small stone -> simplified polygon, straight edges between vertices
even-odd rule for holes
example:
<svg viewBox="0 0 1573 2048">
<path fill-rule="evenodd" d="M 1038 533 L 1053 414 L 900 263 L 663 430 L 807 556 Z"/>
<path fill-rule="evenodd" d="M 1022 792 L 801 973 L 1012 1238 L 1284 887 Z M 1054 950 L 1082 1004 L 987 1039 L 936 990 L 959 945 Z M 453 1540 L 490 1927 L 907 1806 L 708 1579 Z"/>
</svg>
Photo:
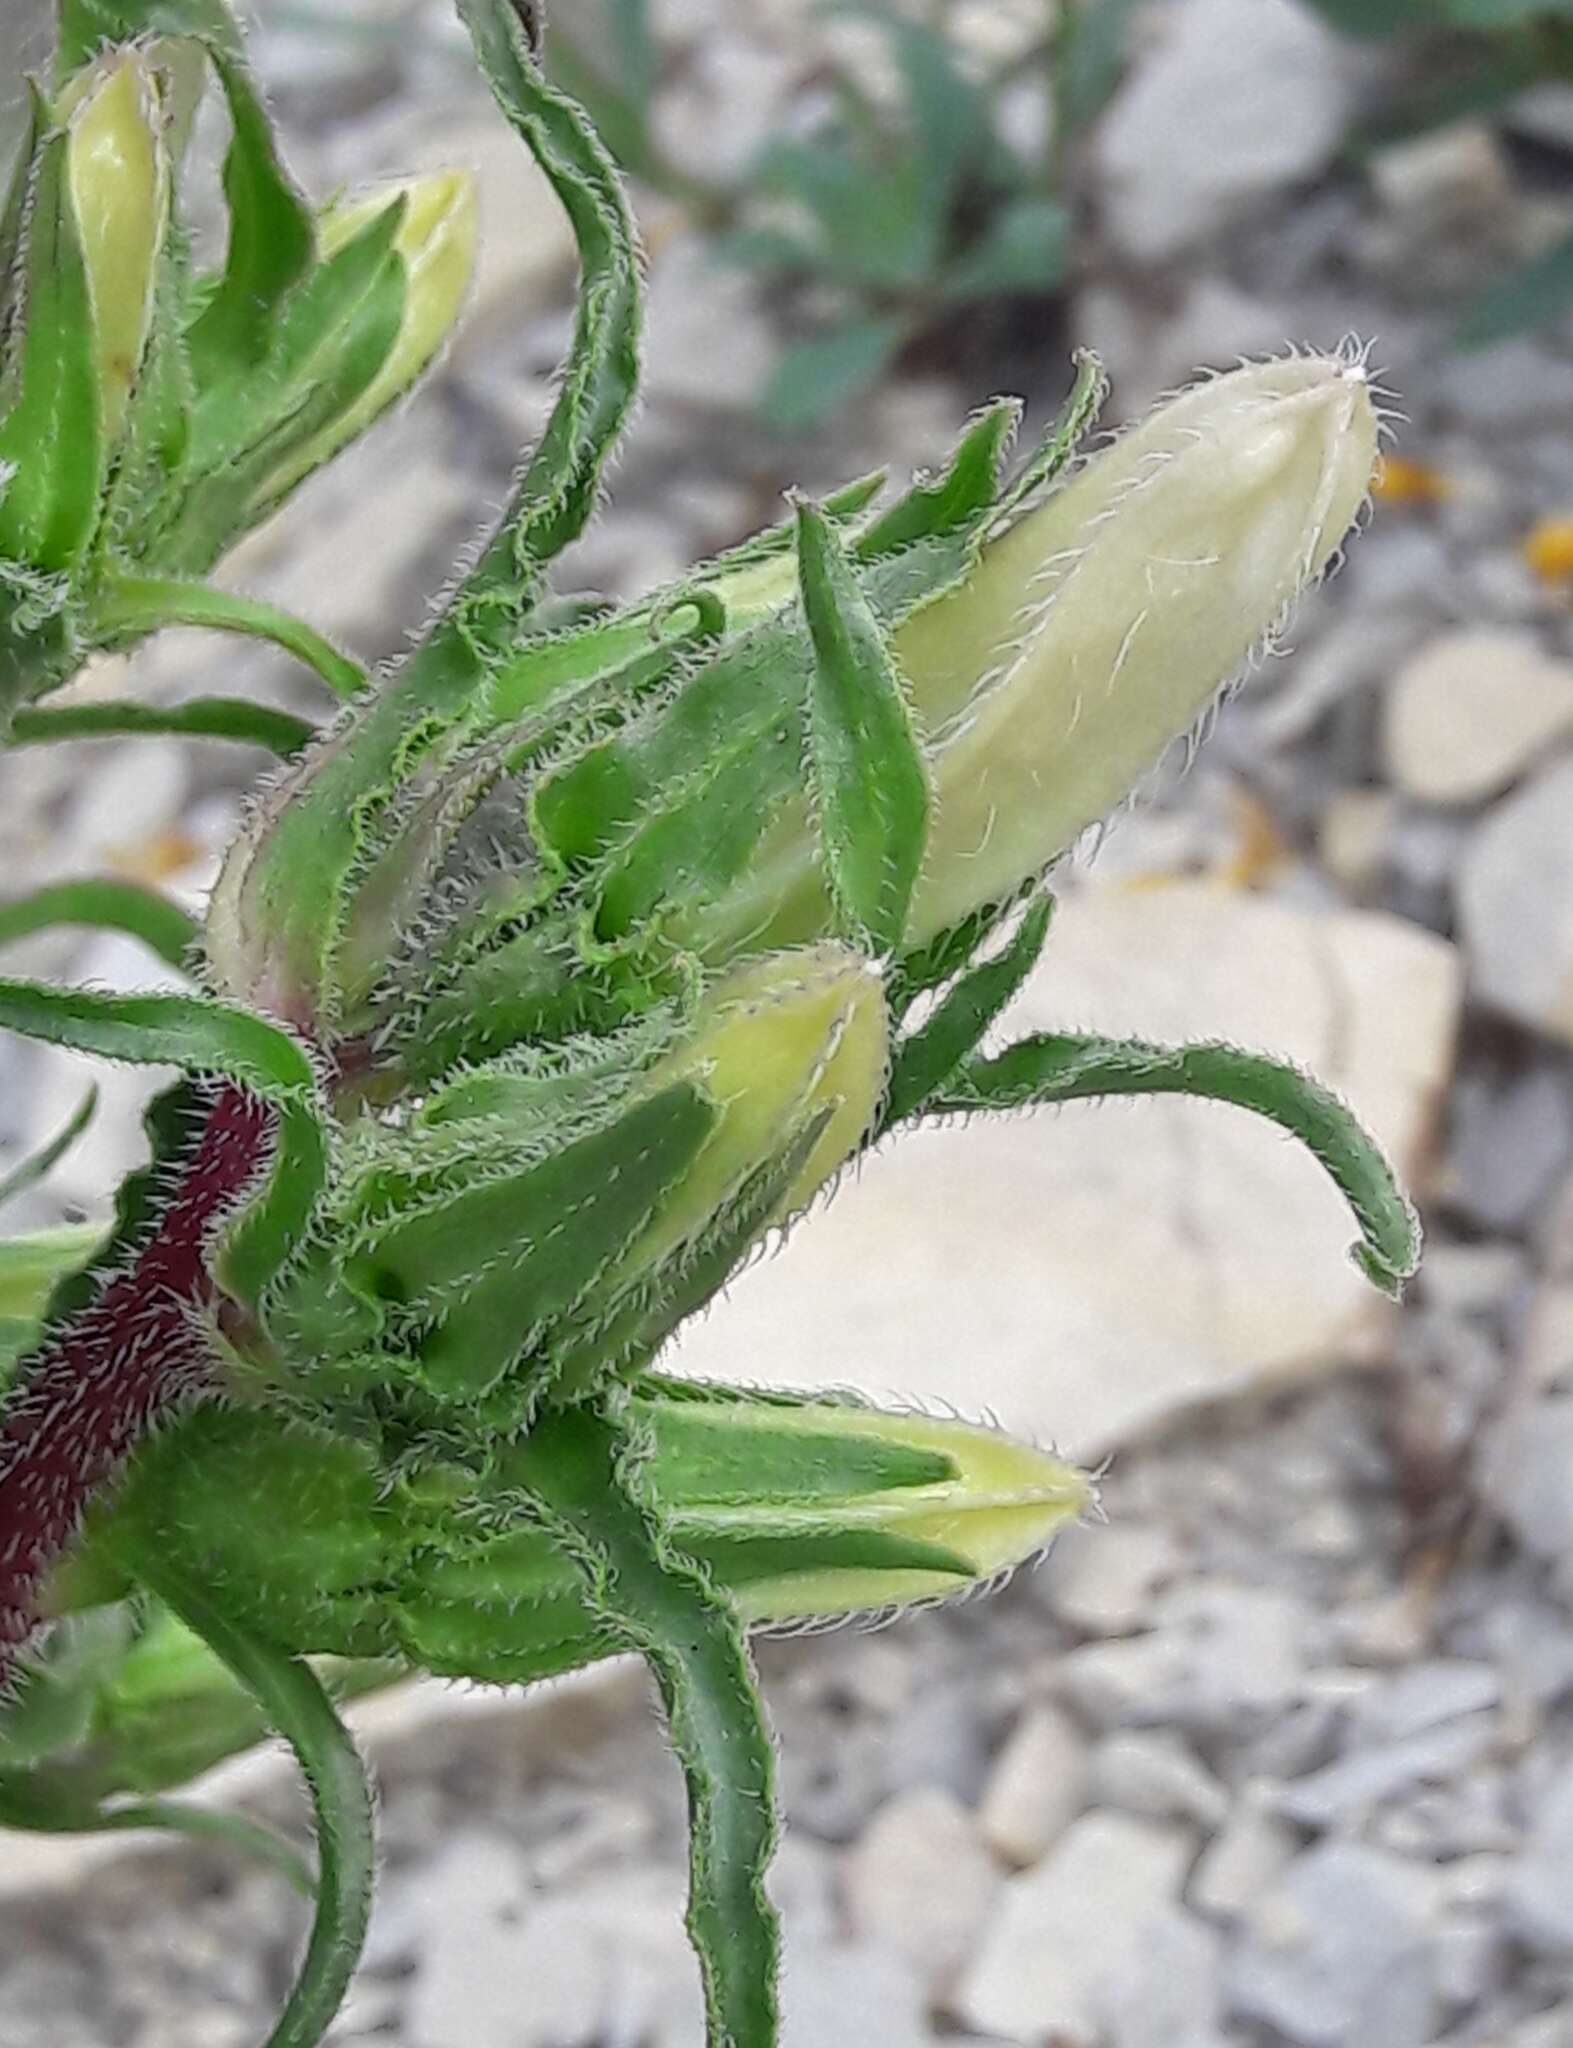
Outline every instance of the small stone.
<svg viewBox="0 0 1573 2048">
<path fill-rule="evenodd" d="M 1573 1090 L 1566 1075 L 1555 1066 L 1538 1064 L 1495 1087 L 1467 1078 L 1456 1091 L 1453 1132 L 1436 1193 L 1471 1222 L 1498 1231 L 1521 1229 L 1543 1208 L 1573 1159 Z"/>
<path fill-rule="evenodd" d="M 1079 1727 L 1064 1710 L 1050 1703 L 1029 1708 L 1018 1721 L 994 1765 L 979 1808 L 979 1827 L 989 1846 L 1006 1862 L 1022 1868 L 1037 1863 L 1085 1805 L 1088 1745 Z"/>
<path fill-rule="evenodd" d="M 1513 1864 L 1503 1893 L 1505 1922 L 1514 1935 L 1534 1952 L 1561 1958 L 1573 1951 L 1573 1771 L 1564 1770 L 1534 1811 L 1525 1845 Z"/>
<path fill-rule="evenodd" d="M 1207 2048 L 1215 2039 L 1219 2016 L 1220 1940 L 1215 1930 L 1174 1906 L 1160 1909 L 1147 1924 L 1139 1969 L 1128 1977 L 1113 1979 L 1098 2001 L 1102 2014 L 1103 2038 L 1114 2048 Z"/>
<path fill-rule="evenodd" d="M 1436 1932 L 1436 1986 L 1445 2005 L 1454 2012 L 1476 2007 L 1503 1981 L 1507 1966 L 1507 1944 L 1501 1931 L 1488 1921 L 1472 1916 L 1447 1922 Z"/>
<path fill-rule="evenodd" d="M 1573 1043 L 1573 758 L 1554 762 L 1498 807 L 1472 840 L 1459 875 L 1458 898 L 1465 949 L 1480 997 L 1530 1027 Z"/>
<path fill-rule="evenodd" d="M 943 1988 L 971 1950 L 987 1914 L 999 1879 L 972 1817 L 951 1794 L 937 1788 L 918 1788 L 887 1804 L 845 1859 L 842 1890 L 852 1934 L 904 1957 L 931 1993 Z"/>
<path fill-rule="evenodd" d="M 693 233 L 678 233 L 667 240 L 652 270 L 647 289 L 644 393 L 647 403 L 666 402 L 708 410 L 749 408 L 756 402 L 769 371 L 775 346 L 746 274 L 718 263 L 712 250 Z"/>
<path fill-rule="evenodd" d="M 1221 1825 L 1230 1804 L 1222 1787 L 1175 1735 L 1159 1731 L 1118 1733 L 1102 1743 L 1094 1754 L 1090 1779 L 1090 1802 L 1155 1820 L 1192 1822 L 1210 1831 Z"/>
<path fill-rule="evenodd" d="M 1426 1304 L 1456 1318 L 1487 1313 L 1502 1307 L 1526 1280 L 1526 1257 L 1516 1244 L 1500 1241 L 1468 1243 L 1428 1242 L 1418 1286 Z"/>
<path fill-rule="evenodd" d="M 1573 664 L 1550 658 L 1532 633 L 1502 627 L 1452 630 L 1424 647 L 1396 674 L 1385 701 L 1384 748 L 1389 775 L 1405 793 L 1423 801 L 1448 804 L 1476 802 L 1505 787 L 1573 729 Z"/>
<path fill-rule="evenodd" d="M 1302 1642 L 1308 1617 L 1297 1601 L 1278 1591 L 1219 1581 L 1186 1582 L 1166 1599 L 1159 1616 L 1160 1626 L 1146 1635 L 1083 1647 L 1066 1655 L 1059 1664 L 1059 1685 L 1074 1705 L 1098 1726 L 1173 1724 L 1208 1733 L 1240 1732 L 1286 1702 L 1297 1691 L 1302 1675 Z"/>
<path fill-rule="evenodd" d="M 1038 1868 L 1007 1881 L 978 1953 L 952 2000 L 955 2017 L 983 2033 L 1034 2042 L 1065 2035 L 1074 2041 L 1096 2035 L 1102 2011 L 1123 1983 L 1142 1972 L 1150 1929 L 1170 1909 L 1190 1852 L 1186 1834 L 1116 1814 L 1089 1813 L 1074 1823 Z"/>
<path fill-rule="evenodd" d="M 1195 0 L 1166 14 L 1163 33 L 1115 100 L 1100 126 L 1097 147 L 1108 229 L 1125 254 L 1144 262 L 1161 261 L 1214 234 L 1276 194 L 1314 175 L 1328 159 L 1344 132 L 1352 106 L 1337 44 L 1321 24 L 1287 0 Z"/>
<path fill-rule="evenodd" d="M 1054 1612 L 1066 1623 L 1087 1635 L 1116 1636 L 1131 1633 L 1146 1620 L 1153 1591 L 1173 1576 L 1182 1561 L 1172 1533 L 1158 1524 L 1115 1523 L 1105 1527 L 1070 1530 L 1058 1545 L 1043 1570 L 1043 1589 Z"/>
<path fill-rule="evenodd" d="M 1354 2041 L 1380 2042 L 1383 2048 L 1422 2048 L 1433 2039 L 1437 2007 L 1436 1963 L 1429 1936 L 1435 1889 L 1427 1873 L 1390 1855 L 1351 1841 L 1332 1841 L 1297 1857 L 1251 1915 L 1248 1935 L 1232 1959 L 1226 1981 L 1231 2004 L 1243 2017 L 1266 2023 L 1309 2048 Z"/>
<path fill-rule="evenodd" d="M 1525 1325 L 1521 1357 L 1525 1379 L 1532 1388 L 1566 1391 L 1573 1380 L 1573 1282 L 1562 1281 L 1545 1284 L 1537 1291 Z"/>
<path fill-rule="evenodd" d="M 1295 1831 L 1274 1811 L 1275 1789 L 1268 1781 L 1249 1780 L 1237 1796 L 1221 1829 L 1204 1849 L 1193 1872 L 1189 1889 L 1190 1902 L 1198 1909 L 1225 1920 L 1235 1920 L 1249 1912 L 1294 1857 L 1300 1840 Z"/>
<path fill-rule="evenodd" d="M 924 1997 L 918 1974 L 901 1957 L 879 1947 L 794 1943 L 789 1930 L 784 1947 L 781 1998 L 781 2048 L 867 2048 L 876 2041 L 883 2048 L 932 2048 Z M 672 2048 L 688 2048 L 703 2035 L 698 2027 L 672 2042 Z"/>
<path fill-rule="evenodd" d="M 1446 1783 L 1489 1752 L 1498 1736 L 1493 1716 L 1474 1714 L 1438 1727 L 1431 1727 L 1379 1747 L 1357 1749 L 1317 1771 L 1283 1786 L 1279 1801 L 1285 1814 L 1306 1826 L 1324 1829 L 1351 1823 L 1382 1802 L 1423 1783 Z"/>
<path fill-rule="evenodd" d="M 1500 142 L 1484 122 L 1463 120 L 1373 152 L 1367 162 L 1373 186 L 1385 207 L 1400 217 L 1411 231 L 1423 233 L 1441 228 L 1468 227 L 1512 203 L 1513 185 L 1511 170 Z"/>
<path fill-rule="evenodd" d="M 1429 400 L 1435 407 L 1488 438 L 1507 430 L 1542 431 L 1545 418 L 1573 408 L 1573 366 L 1539 341 L 1526 337 L 1509 337 L 1487 350 L 1441 355 L 1428 370 Z"/>
<path fill-rule="evenodd" d="M 1441 1725 L 1494 1708 L 1502 1698 L 1502 1674 L 1491 1663 L 1461 1659 L 1430 1659 L 1417 1663 L 1391 1679 L 1364 1690 L 1355 1704 L 1352 1718 L 1354 1739 L 1367 1742 L 1399 1741 Z"/>
<path fill-rule="evenodd" d="M 1364 902 L 1376 894 L 1388 859 L 1397 803 L 1390 790 L 1358 789 L 1336 792 L 1324 812 L 1318 827 L 1318 848 L 1321 864 L 1351 899 Z"/>
<path fill-rule="evenodd" d="M 1493 1432 L 1479 1468 L 1482 1494 L 1530 1555 L 1554 1563 L 1573 1553 L 1573 1399 L 1551 1396 L 1511 1412 Z"/>
</svg>

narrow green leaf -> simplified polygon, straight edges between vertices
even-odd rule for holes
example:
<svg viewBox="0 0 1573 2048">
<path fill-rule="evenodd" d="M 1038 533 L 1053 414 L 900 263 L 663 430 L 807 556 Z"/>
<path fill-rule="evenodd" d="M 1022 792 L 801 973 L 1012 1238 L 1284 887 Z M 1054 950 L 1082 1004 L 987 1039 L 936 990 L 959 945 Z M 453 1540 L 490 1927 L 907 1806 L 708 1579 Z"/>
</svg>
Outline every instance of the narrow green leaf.
<svg viewBox="0 0 1573 2048">
<path fill-rule="evenodd" d="M 42 1146 L 0 1176 L 0 1207 L 41 1182 L 68 1151 L 91 1122 L 99 1104 L 99 1091 L 95 1083 L 89 1086 L 80 1102 L 60 1130 Z M 0 1242 L 0 1300 L 5 1294 L 5 1254 L 11 1247 Z"/>
<path fill-rule="evenodd" d="M 269 603 L 185 578 L 118 577 L 108 578 L 97 595 L 92 616 L 92 635 L 96 643 L 110 646 L 172 625 L 230 632 L 271 642 L 304 663 L 340 698 L 354 697 L 367 683 L 366 670 L 305 621 Z"/>
<path fill-rule="evenodd" d="M 1351 1254 L 1365 1276 L 1394 1298 L 1418 1264 L 1420 1243 L 1418 1221 L 1381 1150 L 1336 1095 L 1286 1063 L 1215 1042 L 1168 1048 L 1137 1041 L 1045 1034 L 1023 1039 L 993 1058 L 973 1062 L 925 1104 L 929 1113 L 1021 1108 L 1095 1097 L 1181 1094 L 1230 1103 L 1272 1120 L 1304 1143 L 1338 1186 L 1361 1229 L 1362 1241 Z"/>
<path fill-rule="evenodd" d="M 772 1754 L 739 1621 L 702 1568 L 673 1545 L 649 1497 L 644 1478 L 645 1445 L 630 1435 L 621 1415 L 582 1407 L 545 1414 L 519 1446 L 517 1462 L 530 1502 L 581 1567 L 588 1604 L 649 1664 L 665 1704 L 673 1743 L 687 1781 L 690 1831 L 690 1893 L 687 1925 L 704 1977 L 710 2048 L 771 2048 L 776 2038 L 777 1923 L 762 1883 L 776 1835 Z"/>
<path fill-rule="evenodd" d="M 308 1899 L 315 1896 L 316 1882 L 307 1864 L 284 1839 L 271 1829 L 240 1814 L 160 1799 L 136 1800 L 100 1807 L 51 1804 L 47 1799 L 25 1799 L 22 1787 L 7 1783 L 0 1774 L 0 1825 L 56 1834 L 107 1833 L 150 1831 L 174 1834 L 198 1844 L 216 1843 L 239 1851 L 274 1868 L 294 1890 Z"/>
<path fill-rule="evenodd" d="M 1573 233 L 1558 240 L 1544 253 L 1512 271 L 1477 296 L 1459 320 L 1454 337 L 1457 347 L 1478 351 L 1522 332 L 1544 327 L 1559 317 L 1573 301 Z"/>
<path fill-rule="evenodd" d="M 189 913 L 156 890 L 136 882 L 112 877 L 97 877 L 48 885 L 23 898 L 0 902 L 0 946 L 59 924 L 121 931 L 137 939 L 172 967 L 189 972 L 201 928 Z"/>
<path fill-rule="evenodd" d="M 1069 210 L 1058 201 L 1027 195 L 1017 199 L 997 212 L 984 236 L 946 270 L 940 282 L 944 298 L 955 303 L 1017 293 L 1046 294 L 1064 280 L 1070 257 L 1072 226 Z"/>
<path fill-rule="evenodd" d="M 801 594 L 815 655 L 809 718 L 811 776 L 827 875 L 844 934 L 882 955 L 898 950 L 923 856 L 929 809 L 927 777 L 913 724 L 886 638 L 836 530 L 818 509 L 805 502 L 798 506 L 798 551 Z"/>
<path fill-rule="evenodd" d="M 760 402 L 760 412 L 771 426 L 783 434 L 815 427 L 877 381 L 909 335 L 911 322 L 899 316 L 862 318 L 826 333 L 787 346 L 778 358 Z"/>
<path fill-rule="evenodd" d="M 538 161 L 570 218 L 579 248 L 581 276 L 574 341 L 562 385 L 541 442 L 521 473 L 494 539 L 461 587 L 455 602 L 469 632 L 488 646 L 515 630 L 522 610 L 535 601 L 544 565 L 581 531 L 594 507 L 600 477 L 627 420 L 637 384 L 640 288 L 636 234 L 615 166 L 580 109 L 547 81 L 525 39 L 519 11 L 505 0 L 459 0 L 459 11 L 500 108 Z"/>
<path fill-rule="evenodd" d="M 992 504 L 998 487 L 1001 465 L 1020 418 L 1020 401 L 1005 398 L 990 405 L 970 424 L 946 468 L 933 483 L 918 483 L 875 521 L 857 539 L 854 551 L 859 561 L 870 561 L 922 540 L 950 533 L 968 525 Z"/>
<path fill-rule="evenodd" d="M 262 747 L 285 759 L 295 755 L 314 736 L 316 728 L 308 721 L 269 706 L 241 699 L 195 698 L 169 708 L 129 702 L 100 702 L 20 710 L 15 716 L 8 742 L 14 746 L 60 741 L 164 735 L 211 738 Z"/>
<path fill-rule="evenodd" d="M 0 1027 L 93 1055 L 137 1063 L 168 1064 L 234 1081 L 278 1107 L 278 1125 L 273 1163 L 267 1183 L 230 1224 L 219 1261 L 224 1282 L 245 1300 L 254 1300 L 298 1240 L 324 1181 L 328 1141 L 316 1111 L 314 1074 L 307 1053 L 297 1041 L 261 1017 L 199 996 L 175 994 L 113 995 L 0 979 Z"/>
<path fill-rule="evenodd" d="M 1031 902 L 1015 933 L 998 955 L 970 967 L 949 990 L 922 1026 L 900 1043 L 894 1062 L 879 1134 L 921 1110 L 926 1100 L 951 1079 L 962 1062 L 974 1054 L 984 1035 L 1024 983 L 1041 954 L 1054 907 L 1052 897 L 1040 893 Z"/>
<path fill-rule="evenodd" d="M 307 274 L 313 259 L 315 231 L 309 206 L 280 161 L 271 124 L 242 61 L 235 55 L 222 55 L 217 64 L 231 116 L 232 134 L 222 181 L 229 213 L 229 239 L 223 273 L 187 335 L 191 366 L 199 389 L 233 381 L 234 372 L 258 366 L 268 356 L 276 325 L 291 292 Z"/>
<path fill-rule="evenodd" d="M 1076 378 L 1070 395 L 1050 430 L 1001 499 L 997 510 L 1005 520 L 1017 514 L 1045 485 L 1053 480 L 1073 457 L 1078 443 L 1099 414 L 1107 395 L 1108 384 L 1099 360 L 1090 351 L 1080 350 L 1075 354 Z"/>
<path fill-rule="evenodd" d="M 0 555 L 47 572 L 68 570 L 87 546 L 97 520 L 102 473 L 101 411 L 89 283 L 70 190 L 67 131 L 48 136 L 37 156 L 24 259 L 21 325 L 13 404 L 0 426 Z"/>
<path fill-rule="evenodd" d="M 306 1953 L 283 2014 L 270 2034 L 264 2048 L 318 2048 L 342 2003 L 359 1959 L 369 1920 L 375 1874 L 374 1810 L 370 1784 L 354 1743 L 317 1678 L 303 1660 L 285 1655 L 235 1627 L 211 1593 L 171 1573 L 153 1588 L 228 1666 L 296 1754 L 313 1801 L 317 1846 L 316 1912 Z"/>
</svg>

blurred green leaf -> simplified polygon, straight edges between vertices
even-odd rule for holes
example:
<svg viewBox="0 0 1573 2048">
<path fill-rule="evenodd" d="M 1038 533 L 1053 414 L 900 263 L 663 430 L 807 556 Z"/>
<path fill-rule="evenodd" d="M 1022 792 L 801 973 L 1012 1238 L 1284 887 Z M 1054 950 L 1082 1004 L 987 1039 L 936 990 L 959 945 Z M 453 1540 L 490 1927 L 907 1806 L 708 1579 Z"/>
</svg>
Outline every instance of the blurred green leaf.
<svg viewBox="0 0 1573 2048">
<path fill-rule="evenodd" d="M 1070 260 L 1071 222 L 1068 208 L 1057 200 L 1024 195 L 1002 208 L 994 217 L 985 236 L 945 274 L 941 285 L 946 299 L 960 301 L 1010 293 L 1051 291 L 1063 280 Z"/>
<path fill-rule="evenodd" d="M 43 1145 L 0 1176 L 0 1207 L 41 1182 L 86 1129 L 96 1112 L 99 1100 L 97 1084 L 89 1086 L 81 1101 L 61 1129 Z"/>
<path fill-rule="evenodd" d="M 896 317 L 858 319 L 833 331 L 789 346 L 780 355 L 761 402 L 761 410 L 772 425 L 785 432 L 811 427 L 877 381 L 910 332 L 907 320 Z"/>
<path fill-rule="evenodd" d="M 1549 324 L 1573 304 L 1573 234 L 1568 235 L 1537 258 L 1509 274 L 1480 295 L 1467 310 L 1455 329 L 1455 344 L 1465 350 L 1479 350 L 1519 333 Z"/>
</svg>

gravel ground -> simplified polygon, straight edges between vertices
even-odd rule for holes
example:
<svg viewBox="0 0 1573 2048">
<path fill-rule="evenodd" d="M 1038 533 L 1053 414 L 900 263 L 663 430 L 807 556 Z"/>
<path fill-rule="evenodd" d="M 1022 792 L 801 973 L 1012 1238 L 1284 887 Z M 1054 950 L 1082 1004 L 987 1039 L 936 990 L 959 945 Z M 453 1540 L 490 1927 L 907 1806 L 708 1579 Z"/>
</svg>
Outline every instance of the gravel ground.
<svg viewBox="0 0 1573 2048">
<path fill-rule="evenodd" d="M 1522 543 L 1538 521 L 1573 515 L 1573 332 L 1462 357 L 1446 348 L 1446 302 L 1573 215 L 1573 96 L 1540 89 L 1493 129 L 1467 124 L 1349 165 L 1337 144 L 1372 80 L 1286 0 L 1169 0 L 1142 23 L 1142 57 L 1098 139 L 1089 184 L 1086 275 L 1064 324 L 1107 356 L 1126 412 L 1192 369 L 1283 342 L 1368 336 L 1406 415 L 1401 450 L 1426 470 L 1409 499 L 1390 494 L 1338 580 L 1304 609 L 1290 652 L 1227 708 L 1196 771 L 1164 777 L 1103 851 L 1098 916 L 1130 878 L 1169 878 L 1172 924 L 1248 935 L 1273 905 L 1319 942 L 1355 910 L 1372 945 L 1416 943 L 1463 1000 L 1421 1004 L 1383 961 L 1336 1020 L 1342 1038 L 1384 1046 L 1410 1079 L 1404 1152 L 1427 1209 L 1429 1261 L 1401 1314 L 1298 1350 L 1290 1384 L 1254 1335 L 1217 1401 L 1148 1358 L 1140 1417 L 1077 1408 L 1071 1449 L 1117 1453 L 1103 1491 L 1107 1515 L 997 1597 L 865 1632 L 762 1644 L 788 1823 L 775 1883 L 787 1919 L 787 2048 L 1002 2041 L 1058 2048 L 1563 2048 L 1573 2036 L 1573 621 L 1568 589 L 1531 569 Z M 413 2048 L 692 2048 L 701 2030 L 682 1934 L 680 1793 L 635 1671 L 597 1685 L 433 1722 L 381 1749 L 387 1872 L 365 1973 L 333 2040 Z M 544 409 L 565 328 L 570 255 L 548 206 L 519 203 L 519 175 L 433 8 L 408 7 L 402 36 L 361 42 L 274 28 L 257 45 L 304 173 L 321 183 L 449 154 L 477 161 L 497 203 L 473 321 L 436 387 L 231 559 L 234 581 L 282 596 L 370 657 L 393 651 Z M 748 413 L 774 347 L 772 316 L 654 200 L 649 399 L 607 517 L 571 565 L 575 582 L 630 592 L 771 517 L 781 485 L 934 460 L 963 414 L 992 388 L 1020 388 L 1040 421 L 1059 393 L 1058 355 L 1006 334 L 987 362 L 923 363 L 817 439 L 783 448 Z M 4 2048 L 242 2048 L 282 1991 L 300 1919 L 277 1885 L 214 1854 L 120 1856 L 68 1889 L 12 1902 L 0 1930 Z M 152 742 L 15 756 L 0 764 L 0 868 L 10 885 L 106 861 L 199 896 L 255 760 Z M 797 10 L 669 1 L 680 44 L 668 120 L 685 147 L 741 152 L 803 75 Z M 305 703 L 304 685 L 264 654 L 178 635 L 93 686 L 179 694 L 225 682 Z M 18 1145 L 61 1118 L 81 1069 L 0 1044 L 0 1140 Z M 54 1192 L 88 1203 L 134 1155 L 126 1077 Z M 17 951 L 18 964 L 113 982 L 148 976 L 124 945 L 51 941 Z M 1113 1207 L 1099 1256 L 1119 1273 L 1123 1212 Z M 1055 1428 L 1051 1377 L 1028 1421 Z M 254 1796 L 294 1819 L 283 1780 Z M 1227 59 L 1229 118 L 1211 118 Z M 972 9 L 991 31 L 1017 9 Z"/>
</svg>

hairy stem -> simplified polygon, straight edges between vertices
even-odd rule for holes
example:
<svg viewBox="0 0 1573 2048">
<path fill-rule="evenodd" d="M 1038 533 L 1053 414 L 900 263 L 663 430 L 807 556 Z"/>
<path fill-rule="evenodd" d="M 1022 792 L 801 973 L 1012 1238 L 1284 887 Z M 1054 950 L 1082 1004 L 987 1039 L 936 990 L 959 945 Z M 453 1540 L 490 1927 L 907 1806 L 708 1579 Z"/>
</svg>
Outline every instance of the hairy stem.
<svg viewBox="0 0 1573 2048">
<path fill-rule="evenodd" d="M 38 1624 L 39 1589 L 79 1528 L 86 1506 L 117 1474 L 138 1443 L 170 1413 L 207 1389 L 211 1355 L 197 1314 L 215 1298 L 207 1260 L 216 1225 L 257 1180 L 269 1153 L 277 1113 L 253 1093 L 233 1083 L 215 1089 L 208 1113 L 151 1236 L 118 1270 L 110 1272 L 92 1303 L 51 1330 L 21 1371 L 0 1413 L 0 1691 L 11 1682 L 17 1654 Z"/>
<path fill-rule="evenodd" d="M 317 1844 L 316 1911 L 306 1953 L 285 2009 L 264 2048 L 318 2048 L 341 2005 L 360 1957 L 369 1920 L 375 1873 L 374 1800 L 366 1771 L 350 1735 L 310 1666 L 252 1637 L 230 1621 L 220 1606 L 180 1574 L 154 1574 L 154 1589 L 233 1671 L 296 1754 L 313 1802 Z"/>
</svg>

